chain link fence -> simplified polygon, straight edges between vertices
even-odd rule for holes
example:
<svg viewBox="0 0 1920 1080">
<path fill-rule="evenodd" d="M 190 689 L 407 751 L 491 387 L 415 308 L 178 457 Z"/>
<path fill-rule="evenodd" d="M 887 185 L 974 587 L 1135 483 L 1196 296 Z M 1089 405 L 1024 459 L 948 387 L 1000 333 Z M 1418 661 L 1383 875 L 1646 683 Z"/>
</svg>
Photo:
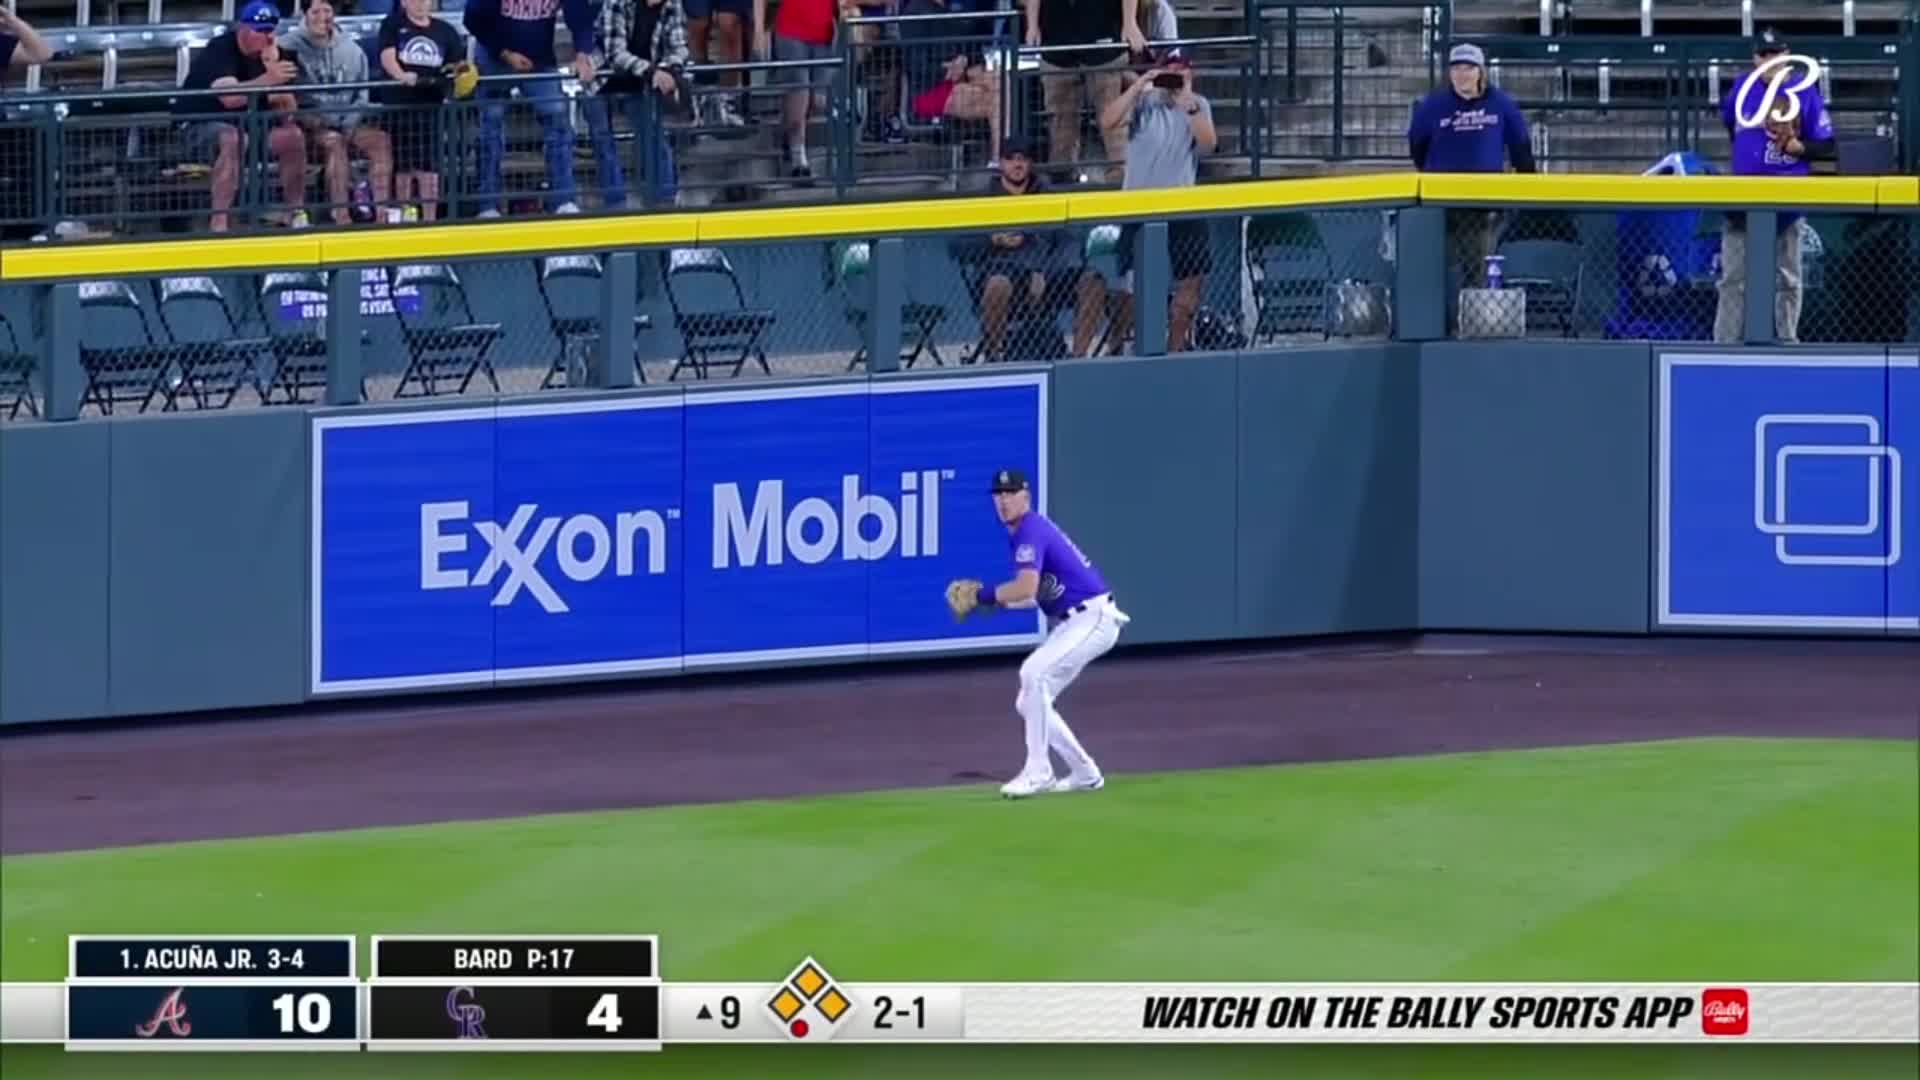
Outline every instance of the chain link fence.
<svg viewBox="0 0 1920 1080">
<path fill-rule="evenodd" d="M 327 311 L 333 274 L 358 277 L 364 401 L 532 394 L 591 385 L 601 328 L 605 256 L 571 255 L 241 274 L 193 274 L 91 281 L 80 287 L 80 342 L 87 416 L 308 404 L 322 400 L 327 382 Z M 875 237 L 712 244 L 637 251 L 633 371 L 636 384 L 839 375 L 866 370 L 876 279 Z M 1136 352 L 1139 220 L 915 235 L 904 239 L 898 296 L 901 369 L 922 370 L 984 363 L 1061 361 Z M 1330 210 L 1179 218 L 1167 223 L 1167 351 L 1266 349 L 1335 339 L 1383 340 L 1392 327 L 1390 223 L 1378 210 Z M 40 413 L 36 375 L 44 344 L 35 286 L 0 289 L 0 419 L 30 419 Z"/>
<path fill-rule="evenodd" d="M 1533 337 L 1735 343 L 1744 341 L 1745 234 L 1743 215 L 1691 209 L 1582 212 L 1547 210 L 1499 211 L 1453 207 L 1447 214 L 1449 320 L 1459 338 Z M 1782 342 L 1904 343 L 1920 339 L 1920 220 L 1920 215 L 1818 214 L 1803 216 L 1782 212 L 1775 244 L 1776 332 Z"/>
</svg>

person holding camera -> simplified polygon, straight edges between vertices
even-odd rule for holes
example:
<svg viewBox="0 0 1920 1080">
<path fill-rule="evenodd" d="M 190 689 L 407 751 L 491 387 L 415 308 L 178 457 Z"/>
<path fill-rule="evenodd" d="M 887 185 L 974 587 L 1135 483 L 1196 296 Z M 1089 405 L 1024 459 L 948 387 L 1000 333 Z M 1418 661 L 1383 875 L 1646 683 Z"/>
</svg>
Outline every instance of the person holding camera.
<svg viewBox="0 0 1920 1080">
<path fill-rule="evenodd" d="M 1209 99 L 1194 92 L 1192 64 L 1182 49 L 1167 52 L 1161 64 L 1136 80 L 1102 112 L 1101 124 L 1125 128 L 1128 135 L 1122 190 L 1144 190 L 1195 186 L 1201 157 L 1216 150 L 1218 140 Z M 1168 252 L 1174 284 L 1168 319 L 1168 352 L 1186 351 L 1200 302 L 1203 280 L 1210 268 L 1208 225 L 1204 219 L 1178 219 L 1168 222 Z M 1139 224 L 1131 223 L 1122 228 L 1118 256 L 1119 294 L 1113 307 L 1108 353 L 1119 354 L 1132 330 L 1132 273 Z"/>
</svg>

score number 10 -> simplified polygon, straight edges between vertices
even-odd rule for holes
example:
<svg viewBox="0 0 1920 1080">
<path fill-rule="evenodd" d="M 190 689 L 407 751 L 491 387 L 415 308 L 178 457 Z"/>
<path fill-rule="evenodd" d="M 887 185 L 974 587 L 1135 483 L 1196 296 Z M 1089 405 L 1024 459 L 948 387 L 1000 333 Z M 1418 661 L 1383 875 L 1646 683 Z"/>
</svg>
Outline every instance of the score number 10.
<svg viewBox="0 0 1920 1080">
<path fill-rule="evenodd" d="M 278 1016 L 280 1034 L 303 1033 L 317 1035 L 326 1032 L 332 1024 L 331 1000 L 324 995 L 316 993 L 284 993 L 272 1000 L 271 1007 Z"/>
</svg>

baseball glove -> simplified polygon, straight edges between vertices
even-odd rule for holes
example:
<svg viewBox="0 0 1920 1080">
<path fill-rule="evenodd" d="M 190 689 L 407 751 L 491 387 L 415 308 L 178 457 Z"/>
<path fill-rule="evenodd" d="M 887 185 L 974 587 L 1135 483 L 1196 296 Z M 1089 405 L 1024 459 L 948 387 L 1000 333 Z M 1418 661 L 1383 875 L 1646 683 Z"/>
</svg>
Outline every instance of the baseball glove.
<svg viewBox="0 0 1920 1080">
<path fill-rule="evenodd" d="M 948 584 L 946 591 L 946 600 L 952 614 L 956 621 L 964 620 L 977 609 L 979 591 L 983 585 L 981 581 L 970 579 L 955 579 Z"/>
<path fill-rule="evenodd" d="M 465 99 L 471 97 L 477 87 L 479 73 L 476 66 L 470 61 L 461 61 L 446 66 L 443 70 L 450 81 L 449 85 L 452 96 L 456 99 Z"/>
</svg>

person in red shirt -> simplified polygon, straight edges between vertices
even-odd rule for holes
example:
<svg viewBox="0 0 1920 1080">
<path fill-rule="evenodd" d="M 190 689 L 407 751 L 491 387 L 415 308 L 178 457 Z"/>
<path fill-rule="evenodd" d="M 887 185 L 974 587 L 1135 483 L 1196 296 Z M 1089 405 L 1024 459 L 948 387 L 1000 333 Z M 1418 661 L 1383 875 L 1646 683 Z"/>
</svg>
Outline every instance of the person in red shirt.
<svg viewBox="0 0 1920 1080">
<path fill-rule="evenodd" d="M 767 0 L 753 0 L 754 49 L 758 57 L 778 61 L 836 61 L 834 46 L 840 8 L 853 6 L 851 0 L 780 0 L 770 32 L 766 16 Z M 807 125 L 814 95 L 828 93 L 834 69 L 829 63 L 817 66 L 779 69 L 774 77 L 794 87 L 785 94 L 783 113 L 789 174 L 796 179 L 810 180 L 813 175 L 807 153 Z"/>
</svg>

